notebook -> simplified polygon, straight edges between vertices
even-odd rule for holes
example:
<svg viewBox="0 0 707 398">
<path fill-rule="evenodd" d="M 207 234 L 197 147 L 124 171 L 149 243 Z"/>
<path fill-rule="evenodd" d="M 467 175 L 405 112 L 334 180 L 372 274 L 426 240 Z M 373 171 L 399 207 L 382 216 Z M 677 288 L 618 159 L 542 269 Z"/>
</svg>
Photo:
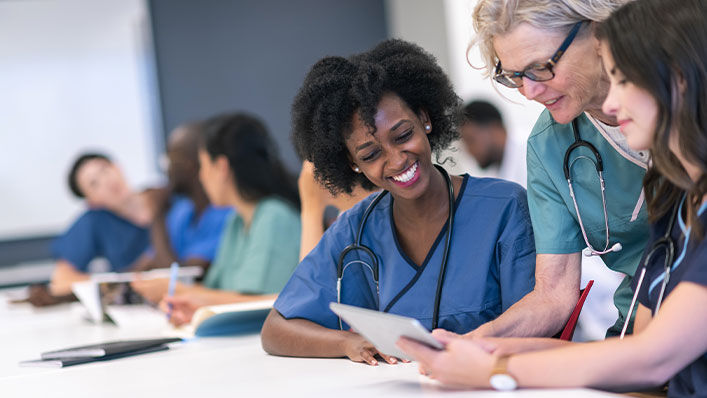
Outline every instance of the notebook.
<svg viewBox="0 0 707 398">
<path fill-rule="evenodd" d="M 61 368 L 81 364 L 93 362 L 104 361 L 143 354 L 168 350 L 170 346 L 164 345 L 160 346 L 150 347 L 139 350 L 114 354 L 97 357 L 71 357 L 56 359 L 44 359 L 23 361 L 18 364 L 24 367 L 40 367 Z"/>
<path fill-rule="evenodd" d="M 98 357 L 130 352 L 180 341 L 180 338 L 158 338 L 156 339 L 132 340 L 125 340 L 73 347 L 47 352 L 41 354 L 41 359 L 54 359 L 84 357 Z"/>
<path fill-rule="evenodd" d="M 219 336 L 252 333 L 259 333 L 266 318 L 274 303 L 274 299 L 231 304 L 207 306 L 198 309 L 194 314 L 191 323 L 178 328 L 173 332 L 178 335 L 187 338 L 196 336 L 197 337 Z"/>
<path fill-rule="evenodd" d="M 117 341 L 73 347 L 41 353 L 41 359 L 25 361 L 20 362 L 20 366 L 61 367 L 65 367 L 89 362 L 102 361 L 153 352 L 165 350 L 169 348 L 168 344 L 180 341 L 183 339 L 171 337 L 167 338 Z"/>
</svg>

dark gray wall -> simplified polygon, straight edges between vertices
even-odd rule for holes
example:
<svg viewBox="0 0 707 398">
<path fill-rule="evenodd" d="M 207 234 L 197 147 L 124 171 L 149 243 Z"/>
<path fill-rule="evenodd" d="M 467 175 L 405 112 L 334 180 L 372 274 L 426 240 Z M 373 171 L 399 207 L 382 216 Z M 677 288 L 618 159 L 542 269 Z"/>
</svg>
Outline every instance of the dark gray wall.
<svg viewBox="0 0 707 398">
<path fill-rule="evenodd" d="M 150 0 L 164 127 L 167 132 L 183 122 L 207 117 L 219 112 L 241 110 L 252 112 L 262 117 L 279 143 L 281 153 L 292 170 L 299 170 L 299 164 L 289 139 L 290 129 L 290 105 L 306 73 L 314 62 L 326 55 L 348 55 L 368 49 L 387 37 L 383 0 L 155 0 Z"/>
<path fill-rule="evenodd" d="M 289 139 L 291 102 L 306 73 L 314 62 L 326 55 L 347 55 L 368 49 L 387 37 L 383 0 L 149 0 L 156 56 L 156 64 L 165 134 L 183 122 L 204 118 L 223 111 L 244 110 L 262 116 L 277 140 L 286 163 L 294 172 L 300 169 Z M 0 242 L 0 266 L 49 258 L 51 237 Z"/>
</svg>

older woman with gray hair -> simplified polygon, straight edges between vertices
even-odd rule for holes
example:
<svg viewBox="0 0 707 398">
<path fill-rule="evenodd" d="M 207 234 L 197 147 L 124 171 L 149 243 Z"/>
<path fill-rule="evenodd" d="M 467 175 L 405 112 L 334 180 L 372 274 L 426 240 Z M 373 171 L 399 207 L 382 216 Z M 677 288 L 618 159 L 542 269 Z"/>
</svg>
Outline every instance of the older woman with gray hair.
<svg viewBox="0 0 707 398">
<path fill-rule="evenodd" d="M 516 89 L 529 100 L 536 101 L 545 106 L 529 137 L 527 146 L 528 198 L 537 252 L 535 289 L 498 318 L 470 333 L 476 336 L 549 336 L 558 332 L 569 317 L 578 299 L 582 256 L 600 256 L 608 268 L 626 275 L 613 297 L 620 318 L 607 332 L 608 336 L 620 334 L 631 298 L 630 284 L 648 237 L 648 227 L 641 184 L 647 167 L 648 152 L 630 150 L 621 131 L 622 127 L 616 117 L 603 113 L 601 106 L 609 90 L 609 81 L 602 67 L 597 40 L 593 33 L 595 25 L 629 0 L 479 0 L 473 15 L 473 23 L 477 35 L 472 45 L 478 45 L 485 61 L 488 72 L 496 83 Z"/>
</svg>

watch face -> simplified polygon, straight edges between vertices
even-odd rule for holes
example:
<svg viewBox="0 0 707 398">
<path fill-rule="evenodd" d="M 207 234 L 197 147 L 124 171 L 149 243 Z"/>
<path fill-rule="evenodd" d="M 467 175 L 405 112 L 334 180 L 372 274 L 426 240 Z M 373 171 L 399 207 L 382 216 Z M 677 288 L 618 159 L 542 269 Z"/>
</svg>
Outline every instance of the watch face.
<svg viewBox="0 0 707 398">
<path fill-rule="evenodd" d="M 495 374 L 490 377 L 489 382 L 493 388 L 499 391 L 509 391 L 517 389 L 517 384 L 514 378 L 507 374 Z"/>
</svg>

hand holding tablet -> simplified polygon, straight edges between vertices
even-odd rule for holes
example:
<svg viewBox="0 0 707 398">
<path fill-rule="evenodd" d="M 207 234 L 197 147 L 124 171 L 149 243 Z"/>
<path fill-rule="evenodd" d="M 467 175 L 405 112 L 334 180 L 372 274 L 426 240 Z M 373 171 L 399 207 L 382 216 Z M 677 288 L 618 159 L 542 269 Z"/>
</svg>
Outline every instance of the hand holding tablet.
<svg viewBox="0 0 707 398">
<path fill-rule="evenodd" d="M 412 339 L 435 349 L 440 350 L 444 349 L 444 345 L 434 338 L 416 319 L 337 303 L 331 302 L 330 309 L 339 316 L 357 332 L 367 339 L 381 353 L 402 359 L 413 359 L 397 348 L 396 343 L 401 337 Z"/>
</svg>

